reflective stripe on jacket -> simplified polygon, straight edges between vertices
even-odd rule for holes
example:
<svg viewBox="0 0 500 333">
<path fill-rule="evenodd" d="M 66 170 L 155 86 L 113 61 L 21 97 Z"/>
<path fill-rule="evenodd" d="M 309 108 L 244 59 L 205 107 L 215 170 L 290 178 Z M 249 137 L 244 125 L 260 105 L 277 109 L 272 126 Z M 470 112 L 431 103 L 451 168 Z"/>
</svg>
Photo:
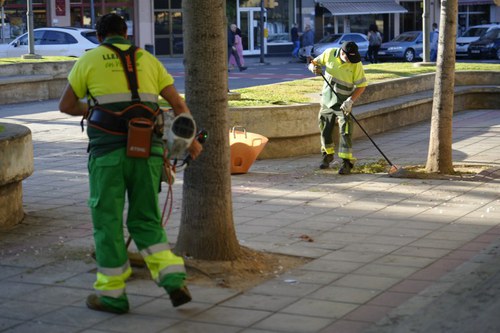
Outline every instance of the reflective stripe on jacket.
<svg viewBox="0 0 500 333">
<path fill-rule="evenodd" d="M 326 73 L 325 78 L 330 81 L 335 90 L 334 94 L 326 82 L 324 83 L 322 93 L 322 103 L 329 108 L 331 108 L 335 105 L 339 107 L 342 102 L 348 98 L 357 87 L 364 87 L 368 85 L 363 68 L 362 63 L 360 62 L 353 64 L 354 63 L 343 62 L 340 58 L 340 49 L 334 48 L 330 48 L 314 59 L 319 65 L 326 67 Z"/>
</svg>

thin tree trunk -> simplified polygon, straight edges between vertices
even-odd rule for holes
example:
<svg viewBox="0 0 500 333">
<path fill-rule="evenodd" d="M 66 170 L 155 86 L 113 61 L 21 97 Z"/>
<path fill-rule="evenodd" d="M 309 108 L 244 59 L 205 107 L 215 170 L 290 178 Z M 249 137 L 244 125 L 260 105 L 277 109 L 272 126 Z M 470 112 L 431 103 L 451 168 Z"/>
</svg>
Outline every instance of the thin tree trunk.
<svg viewBox="0 0 500 333">
<path fill-rule="evenodd" d="M 441 6 L 438 53 L 433 101 L 429 148 L 426 169 L 427 172 L 436 172 L 444 174 L 450 174 L 454 172 L 453 168 L 452 149 L 452 126 L 454 102 L 455 60 L 456 23 L 458 4 L 458 0 L 442 0 Z"/>
<path fill-rule="evenodd" d="M 229 139 L 227 92 L 228 83 L 227 72 L 227 26 L 225 14 L 225 0 L 191 0 L 183 2 L 185 74 L 186 101 L 199 127 L 208 130 L 208 138 L 201 156 L 186 169 L 184 176 L 181 225 L 175 252 L 199 259 L 212 260 L 232 260 L 237 258 L 240 252 L 240 247 L 235 233 L 232 210 Z"/>
</svg>

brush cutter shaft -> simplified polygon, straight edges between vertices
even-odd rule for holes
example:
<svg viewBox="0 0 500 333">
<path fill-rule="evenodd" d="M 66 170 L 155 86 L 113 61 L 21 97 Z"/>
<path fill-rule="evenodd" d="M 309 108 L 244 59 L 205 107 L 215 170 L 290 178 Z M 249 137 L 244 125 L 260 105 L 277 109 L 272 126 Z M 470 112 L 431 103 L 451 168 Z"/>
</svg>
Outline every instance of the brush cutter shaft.
<svg viewBox="0 0 500 333">
<path fill-rule="evenodd" d="M 390 166 L 394 166 L 394 165 L 389 159 L 382 151 L 374 141 L 369 135 L 352 113 L 350 115 L 360 128 L 372 143 L 375 147 L 381 154 L 389 164 Z"/>
</svg>

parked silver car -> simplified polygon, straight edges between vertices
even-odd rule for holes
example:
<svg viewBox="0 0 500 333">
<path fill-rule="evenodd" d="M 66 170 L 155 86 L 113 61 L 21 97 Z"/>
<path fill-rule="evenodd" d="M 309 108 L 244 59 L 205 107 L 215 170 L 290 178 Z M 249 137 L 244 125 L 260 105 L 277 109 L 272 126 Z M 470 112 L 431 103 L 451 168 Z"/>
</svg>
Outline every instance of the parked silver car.
<svg viewBox="0 0 500 333">
<path fill-rule="evenodd" d="M 88 50 L 97 47 L 99 43 L 96 35 L 96 31 L 91 29 L 66 27 L 48 27 L 44 28 L 38 28 L 33 30 L 34 38 L 34 53 L 43 56 L 63 56 L 78 57 Z M 28 42 L 28 33 L 25 33 L 7 44 L 0 44 L 0 58 L 11 57 L 18 57 L 29 53 Z"/>
<path fill-rule="evenodd" d="M 420 57 L 423 51 L 423 40 L 421 31 L 409 31 L 401 34 L 392 40 L 388 42 L 382 44 L 379 50 L 378 54 L 379 60 L 390 59 L 396 59 L 403 60 L 408 62 L 412 62 L 416 60 L 417 56 Z"/>
<path fill-rule="evenodd" d="M 368 50 L 369 43 L 366 35 L 359 33 L 344 33 L 340 34 L 331 34 L 324 37 L 310 49 L 310 55 L 315 58 L 329 48 L 340 48 L 343 42 L 348 41 L 353 41 L 358 45 L 358 49 L 360 54 L 362 58 L 364 58 Z M 306 50 L 302 47 L 299 51 L 299 58 L 304 61 L 305 61 L 308 55 Z"/>
</svg>

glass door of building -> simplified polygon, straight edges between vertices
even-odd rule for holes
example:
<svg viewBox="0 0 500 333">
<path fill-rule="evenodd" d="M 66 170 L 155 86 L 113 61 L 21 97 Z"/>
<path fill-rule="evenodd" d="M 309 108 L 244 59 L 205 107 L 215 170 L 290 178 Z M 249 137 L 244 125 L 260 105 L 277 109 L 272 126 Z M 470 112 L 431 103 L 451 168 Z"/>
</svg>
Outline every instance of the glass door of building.
<svg viewBox="0 0 500 333">
<path fill-rule="evenodd" d="M 260 36 L 262 30 L 260 26 L 261 9 L 258 7 L 241 7 L 239 8 L 237 24 L 241 30 L 243 49 L 243 55 L 255 55 L 260 54 L 261 46 L 261 34 Z M 268 52 L 267 51 L 266 42 L 267 38 L 264 38 L 264 53 Z M 264 11 L 264 32 L 266 25 L 266 14 Z"/>
</svg>

